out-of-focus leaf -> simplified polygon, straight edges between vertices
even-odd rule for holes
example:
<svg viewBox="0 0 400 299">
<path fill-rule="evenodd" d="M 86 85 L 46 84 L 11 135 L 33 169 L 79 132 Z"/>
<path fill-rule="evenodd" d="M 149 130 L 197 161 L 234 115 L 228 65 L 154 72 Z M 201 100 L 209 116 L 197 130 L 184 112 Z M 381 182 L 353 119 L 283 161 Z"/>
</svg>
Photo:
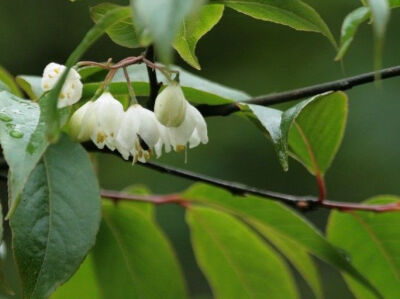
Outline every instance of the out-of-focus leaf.
<svg viewBox="0 0 400 299">
<path fill-rule="evenodd" d="M 39 76 L 35 76 L 21 75 L 16 77 L 16 80 L 19 85 L 25 92 L 29 97 L 31 99 L 34 101 L 38 101 L 41 96 L 43 95 L 43 91 L 41 85 L 41 77 Z"/>
<path fill-rule="evenodd" d="M 10 74 L 2 67 L 0 65 L 0 91 L 4 91 L 2 90 L 8 91 L 12 93 L 17 96 L 22 97 L 23 95 L 15 82 L 14 77 Z"/>
<path fill-rule="evenodd" d="M 388 24 L 390 16 L 390 8 L 388 0 L 366 0 L 367 3 L 371 11 L 371 15 L 373 20 L 373 24 L 375 39 L 374 61 L 375 69 L 381 68 L 382 63 L 383 47 L 387 24 Z"/>
<path fill-rule="evenodd" d="M 235 196 L 224 190 L 202 184 L 196 184 L 181 195 L 188 200 L 199 203 L 231 213 L 241 218 L 258 229 L 263 226 L 269 231 L 273 232 L 278 237 L 292 241 L 300 248 L 318 257 L 351 276 L 358 281 L 376 292 L 376 291 L 371 285 L 334 246 L 330 244 L 314 226 L 288 207 L 274 201 L 254 196 L 249 196 L 243 197 Z"/>
<path fill-rule="evenodd" d="M 128 202 L 121 202 L 117 204 L 108 201 L 103 204 L 103 218 L 96 245 L 93 250 L 96 274 L 98 278 L 104 298 L 124 299 L 129 298 L 177 298 L 186 298 L 186 292 L 182 274 L 175 256 L 167 240 L 155 222 L 153 214 L 148 204 Z"/>
<path fill-rule="evenodd" d="M 180 83 L 183 89 L 186 99 L 195 104 L 202 104 L 217 105 L 243 101 L 249 98 L 249 95 L 243 92 L 212 82 L 208 80 L 192 74 L 178 67 L 173 66 L 173 69 L 180 71 Z M 148 96 L 149 92 L 149 88 L 147 71 L 145 65 L 134 65 L 127 68 L 136 94 L 138 96 Z M 115 95 L 128 95 L 128 90 L 125 78 L 121 70 L 115 76 L 113 82 L 109 86 L 111 92 Z M 101 83 L 97 82 L 98 83 L 89 83 L 84 85 L 83 98 L 88 99 L 94 95 Z M 157 71 L 158 80 L 166 86 L 167 82 L 161 73 Z"/>
<path fill-rule="evenodd" d="M 134 26 L 131 15 L 131 10 L 129 6 L 123 7 L 122 6 L 110 3 L 103 3 L 95 6 L 90 9 L 90 13 L 91 17 L 96 23 L 108 12 L 116 8 L 122 8 L 128 11 L 127 16 L 123 19 L 122 19 L 117 23 L 108 28 L 106 32 L 113 41 L 117 44 L 125 47 L 132 48 L 140 47 L 141 45 Z"/>
<path fill-rule="evenodd" d="M 275 252 L 252 231 L 237 219 L 220 211 L 204 207 L 189 207 L 186 217 L 191 230 L 192 243 L 197 260 L 202 270 L 209 282 L 216 298 L 262 298 L 266 296 L 270 298 L 298 298 L 294 282 L 285 264 Z"/>
<path fill-rule="evenodd" d="M 234 0 L 211 0 L 210 3 L 222 3 L 229 7 L 254 18 L 289 26 L 297 30 L 318 32 L 327 37 L 332 44 L 336 47 L 336 42 L 328 27 L 321 17 L 313 8 L 301 1 L 297 0 L 244 0 L 240 1 Z"/>
<path fill-rule="evenodd" d="M 157 52 L 162 62 L 168 64 L 171 62 L 172 46 L 179 29 L 182 23 L 187 16 L 194 11 L 201 5 L 203 1 L 195 0 L 165 0 L 159 1 L 137 0 L 131 0 L 132 16 L 136 26 L 143 32 L 142 37 L 144 39 L 150 39 L 154 40 Z"/>
<path fill-rule="evenodd" d="M 76 298 L 93 299 L 97 299 L 102 298 L 99 285 L 95 275 L 94 269 L 93 258 L 90 253 L 74 275 L 51 296 L 51 299 L 69 299 Z"/>
<path fill-rule="evenodd" d="M 78 268 L 95 242 L 95 238 L 99 227 L 101 213 L 100 204 L 100 195 L 98 183 L 88 155 L 81 145 L 72 142 L 67 136 L 63 136 L 56 144 L 49 146 L 46 152 L 31 174 L 22 194 L 22 200 L 10 222 L 13 235 L 13 249 L 21 279 L 24 298 L 47 298 L 59 286 L 70 278 Z"/>
<path fill-rule="evenodd" d="M 174 43 L 174 47 L 182 58 L 190 65 L 197 69 L 201 69 L 201 68 L 195 53 L 196 46 L 199 40 L 217 24 L 220 20 L 223 14 L 224 9 L 224 5 L 206 5 L 202 7 L 200 12 L 191 16 L 184 21 L 179 31 Z"/>
<path fill-rule="evenodd" d="M 287 159 L 288 150 L 290 150 L 291 155 L 305 166 L 314 175 L 320 174 L 322 175 L 327 171 L 337 152 L 343 137 L 347 119 L 348 108 L 347 105 L 348 100 L 345 93 L 339 91 L 322 94 L 301 102 L 283 113 L 281 122 L 282 138 L 282 145 L 287 148 L 283 152 Z"/>
<path fill-rule="evenodd" d="M 345 18 L 342 25 L 341 31 L 341 35 L 340 46 L 337 54 L 334 60 L 341 60 L 346 53 L 352 42 L 359 26 L 370 18 L 370 9 L 367 7 L 360 7 L 348 14 Z"/>
<path fill-rule="evenodd" d="M 343 213 L 344 212 L 333 211 L 329 218 L 327 231 L 328 239 L 334 244 L 345 251 L 354 266 L 369 279 L 374 286 L 381 292 L 384 298 L 400 298 L 400 253 L 400 213 L 396 212 L 379 213 L 355 211 Z M 374 294 L 347 275 L 344 275 L 345 279 L 355 296 L 360 299 L 377 298 Z M 379 204 L 400 203 L 399 198 L 394 196 L 376 196 L 365 203 L 373 205 Z"/>
</svg>

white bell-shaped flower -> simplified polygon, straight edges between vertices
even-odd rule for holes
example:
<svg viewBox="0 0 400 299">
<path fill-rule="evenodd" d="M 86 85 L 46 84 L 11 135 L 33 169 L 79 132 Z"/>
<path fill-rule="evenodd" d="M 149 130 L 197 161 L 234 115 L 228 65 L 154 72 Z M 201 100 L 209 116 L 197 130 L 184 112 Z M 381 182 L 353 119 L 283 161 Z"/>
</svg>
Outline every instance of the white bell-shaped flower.
<svg viewBox="0 0 400 299">
<path fill-rule="evenodd" d="M 117 134 L 121 119 L 123 117 L 124 113 L 122 104 L 112 96 L 109 92 L 105 92 L 98 98 L 88 110 L 83 118 L 87 118 L 87 121 L 91 123 L 94 122 L 94 126 L 91 133 L 91 138 L 98 148 L 102 149 L 106 145 L 110 150 L 114 150 L 116 147 L 115 142 L 115 138 Z"/>
<path fill-rule="evenodd" d="M 57 107 L 61 108 L 72 105 L 79 101 L 81 99 L 82 95 L 83 84 L 80 80 L 80 76 L 78 72 L 74 69 L 70 69 L 59 96 Z M 54 87 L 66 68 L 66 66 L 55 63 L 51 63 L 46 66 L 44 70 L 43 75 L 41 82 L 41 86 L 44 91 L 49 91 Z"/>
<path fill-rule="evenodd" d="M 160 123 L 168 127 L 177 127 L 182 124 L 185 118 L 186 108 L 186 104 L 187 102 L 185 98 L 182 90 L 180 86 L 177 82 L 172 82 L 158 95 L 155 102 L 154 111 L 155 114 Z"/>
<path fill-rule="evenodd" d="M 170 136 L 170 142 L 175 151 L 180 151 L 186 149 L 187 144 L 189 143 L 189 149 L 197 146 L 201 143 L 205 144 L 208 143 L 208 138 L 207 125 L 203 117 L 199 111 L 195 107 L 188 103 L 187 104 L 185 118 L 183 122 L 179 127 L 175 128 L 168 128 L 169 138 Z"/>
<path fill-rule="evenodd" d="M 72 137 L 78 141 L 83 142 L 81 141 L 86 141 L 90 140 L 91 135 L 94 128 L 96 124 L 94 111 L 93 107 L 94 105 L 93 101 L 89 101 L 75 111 L 71 117 L 69 123 L 69 132 Z"/>
<path fill-rule="evenodd" d="M 160 125 L 152 111 L 144 108 L 140 104 L 135 104 L 130 106 L 121 119 L 118 133 L 116 137 L 116 147 L 126 161 L 132 154 L 134 163 L 138 161 L 145 162 L 150 158 L 154 149 L 158 158 L 161 154 L 162 148 L 164 144 L 164 136 L 160 135 L 165 133 L 164 128 Z"/>
</svg>

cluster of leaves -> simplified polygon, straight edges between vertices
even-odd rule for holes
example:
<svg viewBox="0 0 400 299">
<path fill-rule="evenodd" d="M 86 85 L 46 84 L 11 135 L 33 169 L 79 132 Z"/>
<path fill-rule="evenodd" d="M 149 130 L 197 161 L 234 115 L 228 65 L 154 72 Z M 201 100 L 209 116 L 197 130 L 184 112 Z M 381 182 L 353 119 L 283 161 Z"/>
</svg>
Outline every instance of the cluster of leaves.
<svg viewBox="0 0 400 299">
<path fill-rule="evenodd" d="M 16 79 L 0 68 L 0 141 L 9 170 L 8 178 L 10 205 L 8 216 L 13 236 L 13 252 L 21 278 L 24 298 L 72 298 L 76 297 L 133 298 L 185 298 L 187 292 L 179 264 L 168 241 L 154 220 L 154 208 L 152 204 L 130 202 L 114 204 L 105 200 L 101 203 L 100 190 L 88 155 L 81 145 L 74 143 L 62 132 L 71 112 L 69 107 L 57 111 L 56 100 L 65 79 L 65 74 L 52 91 L 42 94 L 39 76 L 20 76 Z M 395 298 L 400 295 L 398 243 L 394 242 L 400 233 L 396 228 L 400 220 L 400 214 L 372 214 L 368 212 L 331 213 L 326 237 L 293 210 L 279 203 L 253 196 L 240 197 L 210 186 L 196 185 L 180 195 L 186 203 L 186 219 L 190 228 L 195 256 L 216 297 L 225 298 L 269 297 L 274 298 L 299 298 L 296 286 L 287 265 L 288 260 L 305 279 L 318 299 L 322 297 L 322 288 L 317 269 L 311 256 L 318 257 L 341 271 L 354 294 L 359 298 L 373 298 L 382 295 L 386 298 Z M 164 1 L 135 0 L 127 7 L 106 3 L 91 8 L 91 16 L 96 23 L 66 62 L 68 68 L 74 66 L 81 56 L 102 34 L 107 33 L 114 42 L 124 47 L 145 47 L 154 43 L 161 62 L 170 63 L 173 47 L 192 67 L 201 68 L 194 52 L 198 40 L 220 20 L 225 6 L 258 19 L 286 25 L 299 30 L 320 32 L 336 46 L 335 40 L 321 17 L 309 5 L 297 0 L 210 1 L 201 7 L 196 0 Z M 333 160 L 343 137 L 347 116 L 347 96 L 342 92 L 330 92 L 302 101 L 285 111 L 246 103 L 249 96 L 245 93 L 222 86 L 174 67 L 180 72 L 180 82 L 187 99 L 194 104 L 216 105 L 238 103 L 241 115 L 254 122 L 273 144 L 283 168 L 288 170 L 288 155 L 301 162 L 312 175 L 323 177 Z M 372 16 L 377 36 L 383 33 L 388 13 L 383 2 L 371 0 L 345 20 L 338 57 L 343 57 L 359 24 Z M 84 85 L 83 102 L 93 97 L 104 79 L 105 73 L 95 66 L 79 69 Z M 127 68 L 137 97 L 148 97 L 150 88 L 145 65 L 137 65 Z M 111 92 L 122 101 L 130 97 L 123 73 L 117 73 L 109 87 Z M 398 198 L 388 196 L 371 199 L 368 204 L 399 202 Z M 131 187 L 124 192 L 143 195 L 145 190 Z M 70 281 L 54 293 L 57 288 L 72 277 Z M 22 89 L 31 99 L 23 99 Z M 399 5 L 398 1 L 390 1 L 392 7 Z"/>
</svg>

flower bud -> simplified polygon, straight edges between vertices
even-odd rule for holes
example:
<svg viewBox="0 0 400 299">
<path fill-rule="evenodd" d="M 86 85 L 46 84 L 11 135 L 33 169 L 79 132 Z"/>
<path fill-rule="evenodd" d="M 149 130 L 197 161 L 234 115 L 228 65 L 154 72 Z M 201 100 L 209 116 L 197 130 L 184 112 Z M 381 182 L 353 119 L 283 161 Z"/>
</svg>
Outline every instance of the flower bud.
<svg viewBox="0 0 400 299">
<path fill-rule="evenodd" d="M 80 80 L 80 76 L 78 72 L 74 69 L 70 69 L 59 96 L 57 108 L 61 108 L 72 105 L 79 101 L 82 95 L 83 86 Z M 52 89 L 60 78 L 66 67 L 62 65 L 55 63 L 50 63 L 45 67 L 42 79 L 41 84 L 43 91 L 48 91 Z"/>
<path fill-rule="evenodd" d="M 71 117 L 69 123 L 69 133 L 71 137 L 80 142 L 86 141 L 90 140 L 91 134 L 95 125 L 95 122 L 93 110 L 93 101 L 89 101 L 75 111 Z"/>
<path fill-rule="evenodd" d="M 154 111 L 156 116 L 160 123 L 168 127 L 177 127 L 181 125 L 185 118 L 186 108 L 186 100 L 183 93 L 181 88 L 178 83 L 174 82 L 166 87 L 157 97 L 155 103 Z"/>
</svg>

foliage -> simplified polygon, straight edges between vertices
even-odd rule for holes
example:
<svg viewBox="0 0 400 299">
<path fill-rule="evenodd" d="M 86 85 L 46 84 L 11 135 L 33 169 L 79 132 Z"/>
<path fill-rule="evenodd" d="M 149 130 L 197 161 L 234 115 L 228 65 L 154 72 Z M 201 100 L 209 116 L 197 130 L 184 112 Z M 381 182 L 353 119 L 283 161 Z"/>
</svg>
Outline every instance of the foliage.
<svg viewBox="0 0 400 299">
<path fill-rule="evenodd" d="M 399 199 L 393 196 L 378 196 L 361 205 L 347 206 L 341 203 L 323 202 L 325 193 L 324 176 L 333 162 L 344 136 L 348 114 L 348 97 L 344 92 L 336 89 L 323 93 L 317 93 L 284 109 L 272 108 L 265 102 L 252 100 L 247 93 L 212 82 L 172 64 L 174 50 L 193 68 L 200 70 L 200 63 L 196 55 L 196 47 L 202 37 L 217 25 L 227 7 L 256 19 L 284 25 L 300 31 L 316 32 L 325 36 L 337 51 L 336 60 L 341 60 L 349 49 L 359 26 L 369 20 L 373 25 L 375 40 L 375 68 L 381 65 L 383 41 L 392 8 L 400 7 L 398 0 L 369 0 L 346 16 L 343 22 L 339 46 L 323 18 L 310 5 L 298 0 L 246 0 L 242 1 L 220 0 L 203 1 L 185 0 L 163 1 L 131 0 L 128 7 L 105 2 L 90 8 L 90 15 L 95 23 L 66 61 L 66 69 L 50 92 L 42 92 L 41 77 L 28 75 L 13 76 L 0 67 L 0 142 L 7 172 L 9 202 L 7 217 L 10 221 L 14 259 L 19 273 L 24 298 L 187 298 L 189 293 L 180 263 L 166 235 L 155 219 L 155 204 L 177 203 L 184 209 L 194 255 L 216 298 L 266 298 L 300 298 L 293 270 L 302 276 L 316 297 L 323 298 L 323 288 L 314 257 L 320 259 L 340 271 L 356 298 L 395 298 L 400 296 L 399 229 L 400 213 L 375 213 L 370 207 L 400 209 Z M 330 207 L 340 209 L 330 213 L 326 236 L 294 209 L 275 200 L 282 199 L 279 194 L 258 192 L 253 189 L 204 178 L 200 180 L 215 184 L 196 184 L 179 194 L 157 195 L 138 187 L 130 187 L 115 196 L 102 196 L 95 171 L 95 157 L 87 154 L 93 147 L 73 141 L 68 135 L 71 114 L 85 103 L 96 100 L 105 89 L 127 108 L 132 103 L 152 108 L 154 104 L 151 94 L 166 87 L 173 80 L 178 81 L 189 104 L 225 115 L 235 112 L 254 123 L 275 149 L 280 163 L 286 172 L 289 168 L 289 156 L 301 163 L 316 179 L 320 189 L 319 200 L 288 196 L 283 200 L 297 208 Z M 79 62 L 81 56 L 104 34 L 121 47 L 150 49 L 154 45 L 159 65 L 146 55 L 126 58 L 118 63 Z M 71 67 L 79 72 L 83 85 L 82 101 L 72 107 L 57 109 L 57 101 Z M 0 274 L 0 290 L 8 290 L 3 279 Z M 144 143 L 142 136 L 137 136 L 142 148 Z M 187 172 L 180 172 L 182 176 L 191 177 Z"/>
</svg>

